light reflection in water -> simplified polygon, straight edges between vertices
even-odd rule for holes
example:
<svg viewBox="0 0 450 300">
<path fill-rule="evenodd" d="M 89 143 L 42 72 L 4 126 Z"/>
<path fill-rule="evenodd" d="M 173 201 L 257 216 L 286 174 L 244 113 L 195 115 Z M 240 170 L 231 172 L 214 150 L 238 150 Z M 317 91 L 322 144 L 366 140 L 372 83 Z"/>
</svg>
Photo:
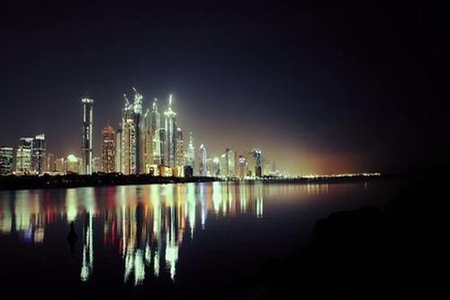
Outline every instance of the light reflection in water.
<svg viewBox="0 0 450 300">
<path fill-rule="evenodd" d="M 190 239 L 194 239 L 196 230 L 208 228 L 208 214 L 221 218 L 231 218 L 240 215 L 248 215 L 263 219 L 264 207 L 264 194 L 267 190 L 262 183 L 248 184 L 214 182 L 198 184 L 194 183 L 138 186 L 123 186 L 99 188 L 83 188 L 47 191 L 22 191 L 2 192 L 0 200 L 0 233 L 9 234 L 17 231 L 27 242 L 44 243 L 46 226 L 56 221 L 75 222 L 83 226 L 80 277 L 81 281 L 88 281 L 92 278 L 94 269 L 94 242 L 102 242 L 104 246 L 113 246 L 119 251 L 124 262 L 124 282 L 131 282 L 135 285 L 141 285 L 149 275 L 156 277 L 166 274 L 175 280 L 180 247 L 187 234 Z M 102 226 L 101 230 L 95 230 L 94 226 Z M 94 232 L 103 236 L 94 237 Z"/>
</svg>

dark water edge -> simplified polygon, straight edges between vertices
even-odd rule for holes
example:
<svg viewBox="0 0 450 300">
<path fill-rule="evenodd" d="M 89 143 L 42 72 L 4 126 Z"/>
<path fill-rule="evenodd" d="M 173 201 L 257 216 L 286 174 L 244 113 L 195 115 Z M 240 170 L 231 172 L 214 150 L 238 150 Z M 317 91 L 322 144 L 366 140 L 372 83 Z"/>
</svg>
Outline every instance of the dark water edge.
<svg viewBox="0 0 450 300">
<path fill-rule="evenodd" d="M 296 253 L 285 259 L 269 258 L 259 270 L 255 270 L 253 275 L 237 276 L 223 281 L 219 288 L 204 281 L 197 281 L 195 277 L 181 279 L 182 284 L 174 283 L 168 278 L 152 278 L 153 282 L 141 286 L 123 285 L 122 281 L 113 282 L 105 280 L 106 276 L 97 276 L 94 282 L 83 282 L 73 285 L 74 280 L 63 281 L 47 290 L 49 285 L 45 278 L 32 277 L 17 271 L 26 284 L 30 299 L 208 299 L 386 299 L 397 298 L 404 299 L 419 295 L 423 298 L 437 298 L 437 292 L 434 287 L 435 277 L 441 277 L 438 272 L 445 271 L 443 264 L 444 243 L 446 239 L 443 214 L 444 196 L 448 177 L 445 168 L 413 176 L 412 184 L 390 200 L 386 207 L 363 207 L 357 210 L 336 212 L 317 222 L 314 229 L 311 247 L 299 249 Z M 3 286 L 4 290 L 24 296 L 24 287 Z M 222 270 L 211 270 L 212 279 Z M 10 275 L 0 273 L 0 279 L 11 282 L 3 276 Z"/>
<path fill-rule="evenodd" d="M 223 299 L 400 299 L 417 298 L 436 299 L 442 297 L 444 283 L 442 276 L 447 269 L 445 261 L 448 254 L 447 240 L 449 224 L 445 204 L 448 193 L 448 165 L 443 165 L 417 175 L 409 186 L 389 200 L 383 210 L 369 205 L 353 211 L 338 211 L 317 222 L 314 228 L 310 248 L 300 249 L 293 255 L 283 260 L 269 259 L 257 275 L 235 285 Z"/>
<path fill-rule="evenodd" d="M 296 184 L 301 183 L 309 184 L 313 183 L 317 184 L 324 183 L 345 183 L 375 180 L 396 177 L 414 176 L 414 174 L 396 174 L 374 175 L 352 175 L 336 177 L 328 177 L 324 176 L 315 178 L 308 178 L 304 177 L 294 178 L 282 178 L 264 177 L 256 179 L 249 179 L 227 178 L 195 176 L 187 177 L 171 177 L 155 176 L 147 174 L 131 175 L 125 175 L 117 173 L 95 173 L 91 175 L 68 174 L 66 175 L 51 175 L 47 174 L 41 175 L 16 175 L 0 176 L 0 190 L 46 189 L 89 187 L 128 185 L 159 184 L 182 183 L 192 183 L 222 181 L 241 182 L 250 183 L 254 182 L 275 183 L 292 183 Z"/>
</svg>

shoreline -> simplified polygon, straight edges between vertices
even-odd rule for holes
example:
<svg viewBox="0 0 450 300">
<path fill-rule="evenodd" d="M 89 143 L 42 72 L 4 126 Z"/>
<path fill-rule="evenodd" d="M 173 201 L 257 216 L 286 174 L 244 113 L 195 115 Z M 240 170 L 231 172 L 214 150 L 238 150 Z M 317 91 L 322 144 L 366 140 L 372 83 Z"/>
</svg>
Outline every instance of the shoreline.
<svg viewBox="0 0 450 300">
<path fill-rule="evenodd" d="M 0 177 L 0 190 L 48 189 L 107 186 L 133 185 L 185 183 L 217 182 L 246 183 L 280 183 L 287 184 L 291 183 L 298 184 L 321 184 L 346 183 L 377 180 L 401 176 L 406 174 L 370 175 L 327 176 L 288 178 L 279 178 L 267 177 L 252 179 L 209 177 L 192 176 L 194 177 L 170 177 L 152 176 L 148 174 L 132 175 L 126 175 L 114 173 L 96 173 L 92 175 L 80 175 L 76 174 L 60 175 L 51 175 L 47 174 L 41 175 L 26 175 L 20 176 L 12 175 Z"/>
</svg>

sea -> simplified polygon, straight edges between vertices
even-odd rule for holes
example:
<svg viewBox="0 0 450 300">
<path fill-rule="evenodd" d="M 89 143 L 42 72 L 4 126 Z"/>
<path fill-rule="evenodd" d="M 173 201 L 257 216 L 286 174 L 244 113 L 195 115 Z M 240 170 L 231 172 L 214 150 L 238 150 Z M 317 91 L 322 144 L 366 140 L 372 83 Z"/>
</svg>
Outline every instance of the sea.
<svg viewBox="0 0 450 300">
<path fill-rule="evenodd" d="M 312 233 L 316 222 L 337 211 L 352 210 L 371 205 L 383 209 L 387 202 L 409 184 L 407 179 L 397 177 L 391 178 L 377 178 L 343 183 L 284 183 L 257 181 L 134 185 L 61 189 L 45 189 L 0 191 L 0 289 L 7 299 L 217 299 L 233 295 L 232 289 L 256 275 L 268 261 L 284 259 L 310 246 Z"/>
</svg>

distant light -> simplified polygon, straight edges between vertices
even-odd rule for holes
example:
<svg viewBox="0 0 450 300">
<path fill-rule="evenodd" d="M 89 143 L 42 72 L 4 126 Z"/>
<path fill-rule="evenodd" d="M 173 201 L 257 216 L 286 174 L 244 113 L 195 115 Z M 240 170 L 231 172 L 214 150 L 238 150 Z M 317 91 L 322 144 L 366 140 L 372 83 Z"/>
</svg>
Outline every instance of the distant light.
<svg viewBox="0 0 450 300">
<path fill-rule="evenodd" d="M 67 157 L 68 162 L 74 163 L 78 162 L 78 159 L 75 155 L 71 154 Z"/>
</svg>

